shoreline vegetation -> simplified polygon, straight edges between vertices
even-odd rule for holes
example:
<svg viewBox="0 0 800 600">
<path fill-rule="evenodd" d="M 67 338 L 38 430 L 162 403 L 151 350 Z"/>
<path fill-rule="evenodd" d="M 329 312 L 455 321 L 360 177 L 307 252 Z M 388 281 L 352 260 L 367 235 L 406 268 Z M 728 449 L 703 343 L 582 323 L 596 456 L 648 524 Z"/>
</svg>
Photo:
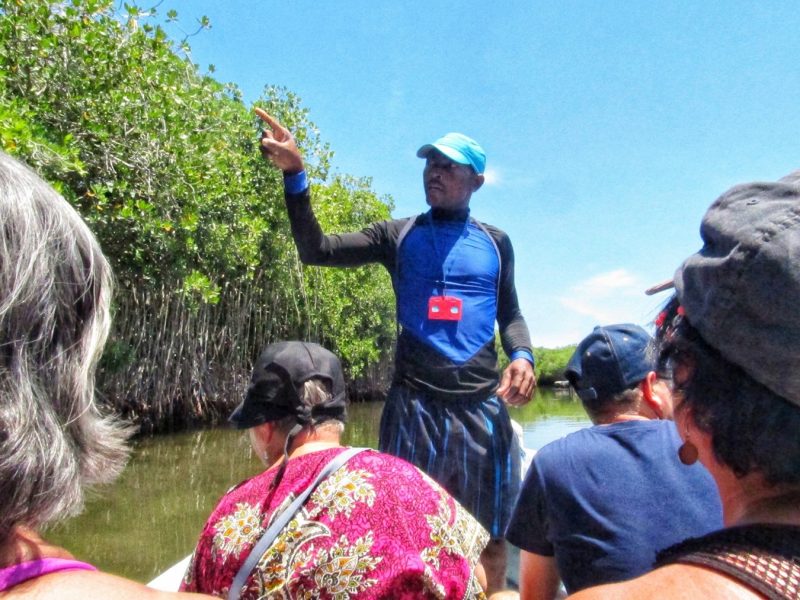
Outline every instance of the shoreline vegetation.
<svg viewBox="0 0 800 600">
<path fill-rule="evenodd" d="M 265 163 L 258 152 L 258 122 L 235 84 L 216 82 L 212 65 L 204 72 L 193 62 L 187 38 L 211 26 L 204 17 L 198 30 L 181 41 L 171 40 L 158 24 L 179 19 L 174 10 L 161 16 L 156 6 L 147 8 L 104 0 L 0 0 L 0 140 L 3 150 L 29 163 L 83 215 L 113 266 L 117 282 L 113 331 L 97 376 L 104 404 L 139 426 L 141 433 L 165 432 L 219 423 L 239 401 L 254 359 L 265 344 L 281 339 L 303 339 L 323 344 L 342 357 L 355 402 L 381 397 L 389 382 L 395 326 L 391 282 L 382 266 L 325 270 L 300 265 L 284 211 L 281 175 Z M 316 212 L 323 227 L 331 231 L 354 230 L 391 215 L 393 200 L 372 191 L 370 178 L 331 173 L 332 149 L 324 142 L 300 99 L 288 89 L 267 85 L 256 103 L 291 128 L 304 155 L 314 190 Z M 572 348 L 534 350 L 541 386 L 559 379 Z"/>
</svg>

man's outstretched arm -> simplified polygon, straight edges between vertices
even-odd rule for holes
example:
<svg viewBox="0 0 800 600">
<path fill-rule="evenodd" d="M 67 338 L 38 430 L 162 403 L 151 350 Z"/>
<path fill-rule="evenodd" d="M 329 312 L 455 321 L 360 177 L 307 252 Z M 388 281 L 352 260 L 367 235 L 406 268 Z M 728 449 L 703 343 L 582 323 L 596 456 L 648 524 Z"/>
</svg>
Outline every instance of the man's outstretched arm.
<svg viewBox="0 0 800 600">
<path fill-rule="evenodd" d="M 286 204 L 293 237 L 301 260 L 304 264 L 326 266 L 357 266 L 372 262 L 386 262 L 387 248 L 392 247 L 387 242 L 387 229 L 384 223 L 377 223 L 358 232 L 328 235 L 323 231 L 313 211 L 309 186 L 304 167 L 304 161 L 291 132 L 265 111 L 255 107 L 255 112 L 265 125 L 261 140 L 261 152 L 265 159 L 283 172 Z"/>
</svg>

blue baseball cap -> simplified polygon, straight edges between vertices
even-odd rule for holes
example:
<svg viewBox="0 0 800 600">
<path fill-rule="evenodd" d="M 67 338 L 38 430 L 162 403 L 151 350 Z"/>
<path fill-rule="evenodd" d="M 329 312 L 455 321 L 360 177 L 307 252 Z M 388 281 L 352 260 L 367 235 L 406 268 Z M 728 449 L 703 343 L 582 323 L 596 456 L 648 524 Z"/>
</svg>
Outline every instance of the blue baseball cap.
<svg viewBox="0 0 800 600">
<path fill-rule="evenodd" d="M 471 166 L 477 174 L 482 174 L 485 168 L 486 158 L 485 152 L 481 146 L 473 139 L 461 133 L 451 132 L 438 139 L 431 144 L 423 145 L 417 152 L 417 156 L 421 158 L 427 158 L 428 154 L 433 150 L 437 150 L 453 161 L 459 164 Z"/>
<path fill-rule="evenodd" d="M 565 374 L 581 400 L 590 401 L 598 399 L 606 399 L 627 389 L 643 380 L 649 372 L 655 370 L 654 353 L 647 351 L 652 338 L 642 327 L 632 324 L 617 324 L 603 327 L 595 327 L 592 333 L 580 342 L 568 363 Z"/>
</svg>

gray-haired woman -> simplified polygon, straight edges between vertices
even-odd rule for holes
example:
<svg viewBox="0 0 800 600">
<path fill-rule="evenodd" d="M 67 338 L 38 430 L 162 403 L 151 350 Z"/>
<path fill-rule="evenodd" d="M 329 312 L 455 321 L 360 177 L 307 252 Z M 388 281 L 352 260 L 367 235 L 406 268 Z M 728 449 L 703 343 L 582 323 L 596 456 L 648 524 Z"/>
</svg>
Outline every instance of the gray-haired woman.
<svg viewBox="0 0 800 600">
<path fill-rule="evenodd" d="M 121 472 L 128 455 L 126 443 L 131 429 L 99 411 L 94 398 L 94 373 L 109 330 L 112 272 L 94 237 L 75 210 L 29 168 L 0 151 L 0 596 L 48 598 L 169 598 L 176 597 L 97 570 L 92 566 L 76 560 L 64 549 L 47 543 L 37 532 L 43 526 L 81 511 L 85 487 L 111 481 Z"/>
</svg>

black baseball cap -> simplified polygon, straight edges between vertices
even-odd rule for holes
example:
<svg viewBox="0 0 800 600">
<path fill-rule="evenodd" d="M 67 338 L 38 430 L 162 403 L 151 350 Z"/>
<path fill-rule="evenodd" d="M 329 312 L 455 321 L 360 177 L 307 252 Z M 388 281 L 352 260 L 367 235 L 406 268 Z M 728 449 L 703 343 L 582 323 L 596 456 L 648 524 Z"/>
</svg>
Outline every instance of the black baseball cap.
<svg viewBox="0 0 800 600">
<path fill-rule="evenodd" d="M 243 400 L 228 419 L 238 429 L 245 429 L 293 415 L 300 424 L 317 424 L 330 419 L 346 421 L 346 396 L 344 379 L 339 359 L 332 353 L 315 342 L 285 341 L 271 344 L 264 349 L 255 365 L 250 384 Z M 332 394 L 330 399 L 310 409 L 301 402 L 301 390 L 304 382 L 317 378 L 329 382 Z"/>
</svg>

